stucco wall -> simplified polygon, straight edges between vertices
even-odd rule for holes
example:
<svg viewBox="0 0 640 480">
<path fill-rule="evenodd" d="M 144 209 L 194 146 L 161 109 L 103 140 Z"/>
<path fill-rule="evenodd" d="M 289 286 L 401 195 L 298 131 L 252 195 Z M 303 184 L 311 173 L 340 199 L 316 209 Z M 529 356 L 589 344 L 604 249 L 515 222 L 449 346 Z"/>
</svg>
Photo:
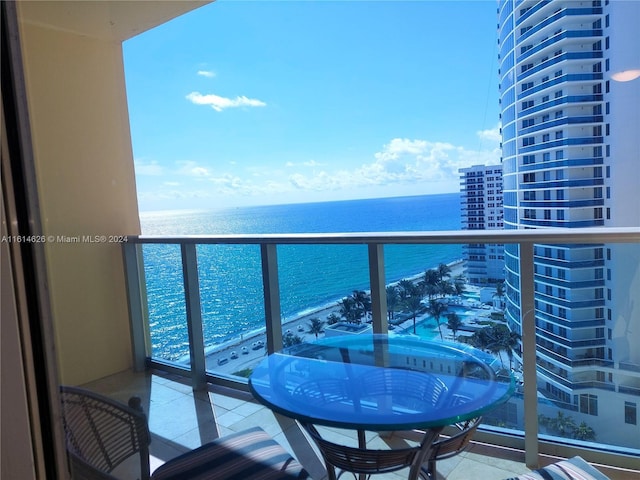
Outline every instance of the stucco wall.
<svg viewBox="0 0 640 480">
<path fill-rule="evenodd" d="M 85 237 L 139 234 L 139 224 L 121 45 L 119 41 L 102 40 L 22 22 L 21 32 L 28 100 L 44 232 L 47 236 L 46 255 L 60 372 L 64 383 L 79 384 L 129 368 L 131 364 L 129 324 L 120 244 L 100 241 L 91 244 Z"/>
</svg>

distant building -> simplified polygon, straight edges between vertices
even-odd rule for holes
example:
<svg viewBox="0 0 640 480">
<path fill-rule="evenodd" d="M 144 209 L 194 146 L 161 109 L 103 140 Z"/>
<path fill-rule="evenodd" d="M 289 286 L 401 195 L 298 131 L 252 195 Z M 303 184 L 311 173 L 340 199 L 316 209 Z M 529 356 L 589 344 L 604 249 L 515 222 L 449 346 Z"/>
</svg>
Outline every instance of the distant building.
<svg viewBox="0 0 640 480">
<path fill-rule="evenodd" d="M 504 190 L 504 229 L 529 229 L 597 227 L 636 227 L 640 225 L 640 79 L 632 79 L 640 64 L 640 1 L 544 1 L 500 0 L 498 11 L 499 66 Z M 638 448 L 640 393 L 640 304 L 638 294 L 640 253 L 636 245 L 583 244 L 534 246 L 534 252 L 538 390 L 558 408 L 569 410 L 578 423 L 584 421 L 596 430 L 599 441 Z M 517 246 L 509 245 L 505 248 L 506 266 L 507 320 L 512 330 L 522 333 Z"/>
<path fill-rule="evenodd" d="M 469 168 L 460 169 L 462 225 L 462 230 L 503 230 L 503 208 L 502 165 L 477 165 Z M 479 285 L 494 284 L 504 280 L 504 246 L 499 244 L 468 244 L 463 247 L 464 267 L 464 274 L 470 284 Z"/>
</svg>

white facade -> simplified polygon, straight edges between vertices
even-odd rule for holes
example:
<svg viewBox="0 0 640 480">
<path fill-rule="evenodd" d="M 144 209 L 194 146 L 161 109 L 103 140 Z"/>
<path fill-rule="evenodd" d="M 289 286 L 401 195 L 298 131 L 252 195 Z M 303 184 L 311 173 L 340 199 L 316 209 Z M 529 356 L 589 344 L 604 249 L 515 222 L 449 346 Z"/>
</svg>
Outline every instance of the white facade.
<svg viewBox="0 0 640 480">
<path fill-rule="evenodd" d="M 640 79 L 623 84 L 612 79 L 613 72 L 640 68 L 640 2 L 610 1 L 525 1 L 499 0 L 500 86 L 503 145 L 504 217 L 505 229 L 640 226 Z M 640 288 L 640 252 L 629 245 L 586 245 L 573 246 L 535 245 L 535 295 L 539 392 L 560 408 L 567 409 L 577 422 L 584 421 L 596 431 L 598 441 L 640 448 L 640 349 L 632 347 L 640 342 L 640 301 L 630 305 L 628 299 L 637 299 Z M 506 246 L 507 318 L 512 329 L 521 333 L 519 301 L 518 251 Z"/>
<path fill-rule="evenodd" d="M 477 165 L 467 168 L 460 169 L 462 225 L 462 230 L 503 230 L 503 206 L 502 165 Z M 492 244 L 468 244 L 463 247 L 464 263 L 464 274 L 468 282 L 475 285 L 493 284 L 504 280 L 504 245 Z"/>
</svg>

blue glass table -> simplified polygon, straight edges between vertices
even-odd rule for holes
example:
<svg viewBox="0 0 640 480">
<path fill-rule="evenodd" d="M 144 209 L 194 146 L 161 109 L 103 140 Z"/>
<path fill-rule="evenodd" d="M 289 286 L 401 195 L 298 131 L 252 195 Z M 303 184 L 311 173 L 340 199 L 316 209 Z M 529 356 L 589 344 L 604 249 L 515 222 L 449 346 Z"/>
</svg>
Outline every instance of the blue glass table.
<svg viewBox="0 0 640 480">
<path fill-rule="evenodd" d="M 492 356 L 462 344 L 423 340 L 408 336 L 366 335 L 327 337 L 317 342 L 300 344 L 270 355 L 257 366 L 249 380 L 250 389 L 257 400 L 274 411 L 299 421 L 318 445 L 326 463 L 330 479 L 336 479 L 334 467 L 360 474 L 382 473 L 410 466 L 409 479 L 418 479 L 431 445 L 445 426 L 478 417 L 507 401 L 515 389 L 514 379 L 510 373 L 501 369 L 498 361 Z M 425 431 L 422 441 L 414 448 L 383 450 L 366 450 L 365 431 L 392 431 L 420 429 Z M 319 435 L 315 425 L 330 426 L 358 431 L 359 448 L 334 445 Z"/>
</svg>

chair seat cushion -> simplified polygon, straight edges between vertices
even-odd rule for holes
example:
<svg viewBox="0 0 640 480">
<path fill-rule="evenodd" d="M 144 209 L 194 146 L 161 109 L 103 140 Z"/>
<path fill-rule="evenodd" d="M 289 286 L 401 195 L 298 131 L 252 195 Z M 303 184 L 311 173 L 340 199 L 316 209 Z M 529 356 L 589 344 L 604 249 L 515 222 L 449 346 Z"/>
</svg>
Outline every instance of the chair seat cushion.
<svg viewBox="0 0 640 480">
<path fill-rule="evenodd" d="M 557 462 L 546 467 L 508 479 L 509 480 L 609 480 L 609 478 L 600 472 L 580 457 L 577 456 L 570 459 Z"/>
<path fill-rule="evenodd" d="M 158 468 L 152 475 L 153 480 L 208 479 L 215 480 L 275 480 L 304 479 L 308 478 L 308 474 L 298 462 L 260 427 L 255 427 L 244 431 L 222 437 L 173 459 Z"/>
</svg>

